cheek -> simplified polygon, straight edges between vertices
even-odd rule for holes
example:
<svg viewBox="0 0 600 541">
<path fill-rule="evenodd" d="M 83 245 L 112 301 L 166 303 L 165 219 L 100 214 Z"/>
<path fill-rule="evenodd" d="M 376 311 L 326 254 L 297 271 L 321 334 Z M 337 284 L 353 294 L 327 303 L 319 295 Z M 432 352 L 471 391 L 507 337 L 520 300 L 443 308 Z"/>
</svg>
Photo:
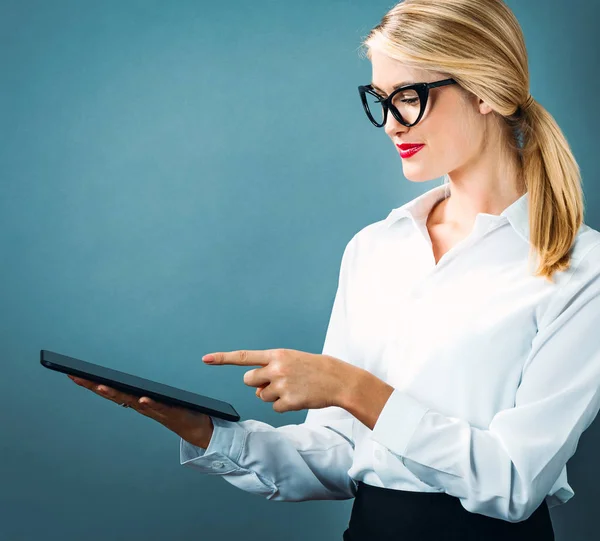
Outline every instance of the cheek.
<svg viewBox="0 0 600 541">
<path fill-rule="evenodd" d="M 457 99 L 441 100 L 428 102 L 427 108 L 422 121 L 417 127 L 415 140 L 424 140 L 427 144 L 427 152 L 417 159 L 405 161 L 404 166 L 404 172 L 406 177 L 411 180 L 418 181 L 429 180 L 440 177 L 460 167 L 480 151 L 481 145 L 481 128 L 476 125 L 470 111 Z"/>
<path fill-rule="evenodd" d="M 443 163 L 447 166 L 448 170 L 464 161 L 473 154 L 473 150 L 474 142 L 472 134 L 462 129 L 458 126 L 454 126 L 449 129 L 444 130 L 436 139 L 435 144 L 435 148 L 436 154 Z"/>
<path fill-rule="evenodd" d="M 436 167 L 444 171 L 440 174 L 445 174 L 472 157 L 480 146 L 480 137 L 478 128 L 473 125 L 471 117 L 465 113 L 461 114 L 454 110 L 442 110 L 435 111 L 440 115 L 435 114 L 428 118 L 430 122 L 427 131 L 431 135 L 429 139 L 430 149 L 435 157 Z"/>
</svg>

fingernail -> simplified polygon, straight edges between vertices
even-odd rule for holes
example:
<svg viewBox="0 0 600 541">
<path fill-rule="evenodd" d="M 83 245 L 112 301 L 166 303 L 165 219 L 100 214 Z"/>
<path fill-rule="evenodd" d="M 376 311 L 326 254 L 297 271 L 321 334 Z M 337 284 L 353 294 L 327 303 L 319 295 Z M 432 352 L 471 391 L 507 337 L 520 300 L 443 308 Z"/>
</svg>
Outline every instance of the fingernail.
<svg viewBox="0 0 600 541">
<path fill-rule="evenodd" d="M 201 359 L 204 361 L 204 362 L 209 364 L 214 362 L 215 360 L 215 359 L 214 355 L 210 354 L 206 355 Z"/>
</svg>

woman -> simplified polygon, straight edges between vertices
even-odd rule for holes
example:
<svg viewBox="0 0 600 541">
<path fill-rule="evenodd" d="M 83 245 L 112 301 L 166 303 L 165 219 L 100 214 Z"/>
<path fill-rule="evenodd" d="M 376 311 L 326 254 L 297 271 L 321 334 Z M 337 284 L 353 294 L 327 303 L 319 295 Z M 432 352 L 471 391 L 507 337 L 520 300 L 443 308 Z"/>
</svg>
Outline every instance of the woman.
<svg viewBox="0 0 600 541">
<path fill-rule="evenodd" d="M 236 423 L 154 403 L 81 380 L 74 381 L 157 420 L 181 436 L 181 463 L 206 473 L 217 474 L 235 486 L 273 500 L 291 501 L 356 498 L 344 540 L 476 540 L 547 541 L 555 539 L 548 508 L 567 502 L 575 494 L 567 482 L 566 464 L 600 408 L 600 362 L 595 325 L 600 315 L 600 233 L 584 224 L 580 173 L 566 141 L 550 114 L 530 96 L 527 54 L 519 23 L 501 0 L 407 0 L 394 6 L 364 40 L 373 71 L 372 84 L 358 87 L 368 120 L 385 131 L 400 152 L 405 177 L 416 183 L 445 176 L 446 183 L 393 210 L 387 218 L 363 228 L 350 240 L 343 254 L 338 285 L 322 355 L 286 350 L 214 354 L 216 364 L 261 365 L 243 378 L 279 411 L 309 408 L 305 424 L 274 427 L 253 419 Z"/>
</svg>

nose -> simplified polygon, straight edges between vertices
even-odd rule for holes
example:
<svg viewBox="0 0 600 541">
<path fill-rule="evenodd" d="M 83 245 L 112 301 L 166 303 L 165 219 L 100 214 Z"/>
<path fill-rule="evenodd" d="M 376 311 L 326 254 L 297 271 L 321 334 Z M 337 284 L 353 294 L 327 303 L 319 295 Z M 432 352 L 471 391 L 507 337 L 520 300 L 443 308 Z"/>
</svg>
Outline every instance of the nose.
<svg viewBox="0 0 600 541">
<path fill-rule="evenodd" d="M 410 129 L 399 122 L 396 119 L 392 114 L 391 111 L 388 111 L 386 122 L 384 126 L 384 129 L 386 133 L 392 140 L 397 139 L 397 135 L 400 133 L 406 133 Z"/>
</svg>

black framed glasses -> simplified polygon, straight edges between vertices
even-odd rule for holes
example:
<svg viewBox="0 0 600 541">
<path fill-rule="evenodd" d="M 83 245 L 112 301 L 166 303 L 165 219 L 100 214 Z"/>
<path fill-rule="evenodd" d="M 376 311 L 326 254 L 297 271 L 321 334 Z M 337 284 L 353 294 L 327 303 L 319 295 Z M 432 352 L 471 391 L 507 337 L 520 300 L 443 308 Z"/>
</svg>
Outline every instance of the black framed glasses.
<svg viewBox="0 0 600 541">
<path fill-rule="evenodd" d="M 388 110 L 390 110 L 395 119 L 406 127 L 412 127 L 420 121 L 426 108 L 430 89 L 458 83 L 454 79 L 450 78 L 430 83 L 418 83 L 404 86 L 395 90 L 386 98 L 378 94 L 371 85 L 362 85 L 358 87 L 362 103 L 367 116 L 374 126 L 379 128 L 386 125 Z"/>
</svg>

